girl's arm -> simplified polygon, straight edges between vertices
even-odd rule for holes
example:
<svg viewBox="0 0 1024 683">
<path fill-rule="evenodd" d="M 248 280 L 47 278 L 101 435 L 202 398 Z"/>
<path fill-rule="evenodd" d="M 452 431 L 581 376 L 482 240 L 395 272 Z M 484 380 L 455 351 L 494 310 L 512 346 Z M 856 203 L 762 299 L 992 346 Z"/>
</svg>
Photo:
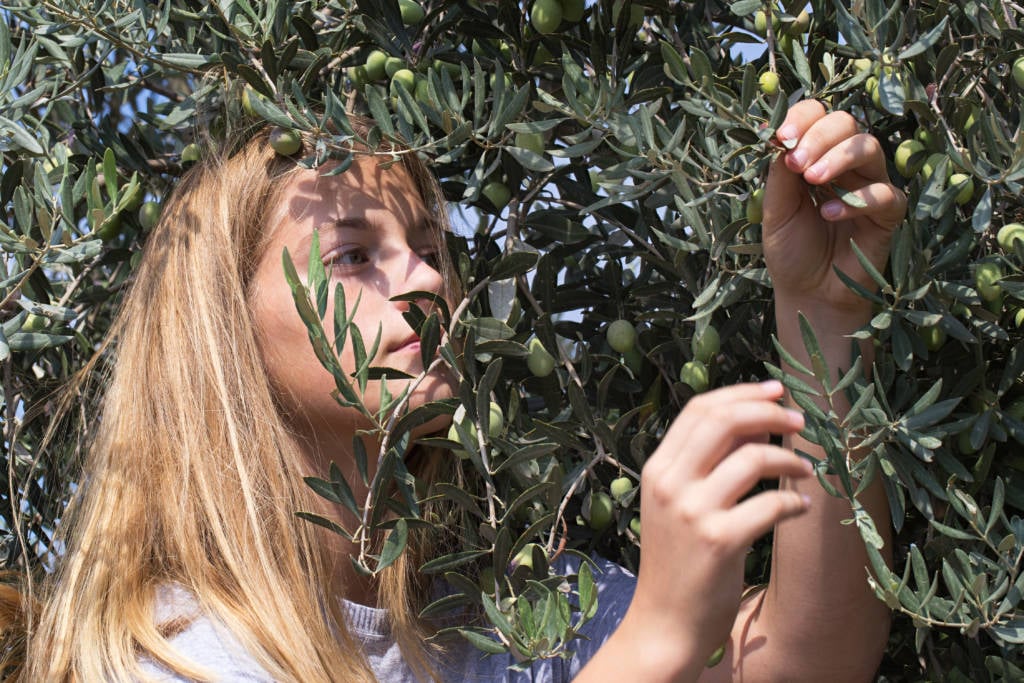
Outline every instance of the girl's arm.
<svg viewBox="0 0 1024 683">
<path fill-rule="evenodd" d="M 811 367 L 797 321 L 801 312 L 813 326 L 834 381 L 850 364 L 850 333 L 867 323 L 871 315 L 870 303 L 851 292 L 834 274 L 832 264 L 871 290 L 874 286 L 849 247 L 852 239 L 878 270 L 884 270 L 892 232 L 902 219 L 907 205 L 903 193 L 889 183 L 881 148 L 875 138 L 859 132 L 855 120 L 846 113 L 826 114 L 820 102 L 806 101 L 793 106 L 778 136 L 799 143 L 773 165 L 766 190 L 764 230 L 765 257 L 774 282 L 777 332 L 781 345 L 806 367 Z M 887 642 L 890 610 L 874 596 L 866 581 L 868 560 L 856 526 L 841 524 L 852 517 L 848 502 L 827 495 L 815 480 L 783 480 L 782 486 L 811 496 L 809 513 L 776 526 L 770 587 L 744 608 L 733 634 L 735 678 L 739 680 L 870 681 Z M 858 498 L 876 522 L 885 544 L 882 556 L 891 557 L 889 511 L 879 478 Z M 834 182 L 862 198 L 866 206 L 857 210 L 836 199 L 827 187 Z M 824 458 L 823 449 L 791 434 L 784 444 Z M 818 186 L 825 201 L 816 207 L 808 192 L 808 184 Z M 870 343 L 861 347 L 865 369 L 874 359 Z M 849 407 L 845 403 L 836 407 L 841 416 Z M 804 376 L 800 378 L 816 387 L 816 379 Z"/>
<path fill-rule="evenodd" d="M 723 388 L 690 400 L 646 465 L 642 475 L 642 561 L 634 600 L 621 624 L 576 680 L 581 681 L 822 681 L 868 681 L 885 646 L 889 613 L 867 589 L 863 546 L 856 530 L 839 522 L 850 517 L 849 505 L 826 495 L 790 445 L 820 456 L 820 450 L 795 436 L 803 426 L 803 416 L 776 404 L 784 394 L 778 382 Z M 799 360 L 805 357 L 796 315 L 801 311 L 813 324 L 830 368 L 844 367 L 850 357 L 847 335 L 868 320 L 871 308 L 833 275 L 832 264 L 871 287 L 848 244 L 851 237 L 880 270 L 885 266 L 892 231 L 905 213 L 905 197 L 889 183 L 878 141 L 858 133 L 854 120 L 842 112 L 828 115 L 818 102 L 801 102 L 793 107 L 778 133 L 791 149 L 772 165 L 765 198 L 764 243 L 766 260 L 774 281 L 779 341 Z M 770 588 L 740 605 L 744 555 L 751 542 L 776 527 L 774 563 Z M 829 215 L 833 200 L 815 206 L 808 185 L 826 186 L 834 181 L 864 199 L 867 207 L 855 210 L 840 203 L 838 215 Z M 876 485 L 861 500 L 885 530 L 888 510 Z M 744 497 L 760 478 L 782 478 L 780 490 Z M 725 659 L 718 667 L 704 668 L 709 655 L 725 642 Z M 783 434 L 787 448 L 777 448 L 766 443 L 767 434 Z"/>
</svg>

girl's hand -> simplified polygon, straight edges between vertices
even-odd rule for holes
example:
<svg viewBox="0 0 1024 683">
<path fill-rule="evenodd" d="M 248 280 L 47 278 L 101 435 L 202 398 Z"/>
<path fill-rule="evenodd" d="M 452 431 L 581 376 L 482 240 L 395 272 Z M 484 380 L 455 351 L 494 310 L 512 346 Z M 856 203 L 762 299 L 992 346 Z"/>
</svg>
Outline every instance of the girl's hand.
<svg viewBox="0 0 1024 683">
<path fill-rule="evenodd" d="M 851 238 L 879 271 L 884 270 L 892 234 L 903 218 L 907 207 L 905 194 L 890 183 L 881 147 L 875 136 L 859 132 L 856 120 L 846 112 L 827 113 L 820 102 L 808 100 L 793 105 L 776 135 L 785 146 L 796 145 L 773 162 L 767 182 L 764 201 L 763 240 L 766 264 L 773 279 L 776 299 L 798 306 L 819 305 L 834 311 L 865 313 L 871 304 L 850 290 L 833 272 L 833 265 L 872 291 L 877 287 L 860 265 L 850 245 Z M 841 201 L 830 187 L 833 183 L 855 195 L 867 205 L 858 209 Z M 812 186 L 820 202 L 816 205 L 811 195 Z"/>
<path fill-rule="evenodd" d="M 784 392 L 781 383 L 771 381 L 724 388 L 693 398 L 674 422 L 642 471 L 642 559 L 636 593 L 620 628 L 632 629 L 633 642 L 643 642 L 645 665 L 655 666 L 661 671 L 702 670 L 708 656 L 727 641 L 739 607 L 743 586 L 744 558 L 751 544 L 781 520 L 803 513 L 808 500 L 793 491 L 772 490 L 743 499 L 757 482 L 765 478 L 806 477 L 812 472 L 808 463 L 790 451 L 767 443 L 769 434 L 792 434 L 804 425 L 803 416 L 778 404 Z"/>
</svg>

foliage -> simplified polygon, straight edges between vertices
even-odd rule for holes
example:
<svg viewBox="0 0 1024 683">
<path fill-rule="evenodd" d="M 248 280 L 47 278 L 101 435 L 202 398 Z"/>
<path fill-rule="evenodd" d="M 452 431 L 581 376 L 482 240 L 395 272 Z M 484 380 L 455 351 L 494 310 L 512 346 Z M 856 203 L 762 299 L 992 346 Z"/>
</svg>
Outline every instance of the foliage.
<svg viewBox="0 0 1024 683">
<path fill-rule="evenodd" d="M 854 358 L 839 385 L 812 387 L 786 378 L 796 395 L 846 393 L 855 408 L 843 420 L 805 400 L 811 438 L 823 444 L 844 498 L 875 476 L 883 479 L 897 532 L 895 573 L 875 561 L 871 583 L 897 616 L 880 680 L 1016 680 L 1024 626 L 1024 404 L 1022 336 L 1024 241 L 995 239 L 1003 225 L 1024 220 L 1020 202 L 1024 158 L 1019 87 L 1010 68 L 1024 53 L 1019 8 L 1008 2 L 812 2 L 806 31 L 798 3 L 589 0 L 578 21 L 565 1 L 558 31 L 540 34 L 519 3 L 431 0 L 420 14 L 389 0 L 233 2 L 5 2 L 0 27 L 1 250 L 5 501 L 1 507 L 5 566 L 38 567 L 52 560 L 51 532 L 74 485 L 84 408 L 57 422 L 53 394 L 97 350 L 147 231 L 135 211 L 144 198 L 159 202 L 194 156 L 197 130 L 221 138 L 253 118 L 313 134 L 320 142 L 299 164 L 346 158 L 355 136 L 346 116 L 367 113 L 377 120 L 365 143 L 399 139 L 430 162 L 450 199 L 479 225 L 450 244 L 467 297 L 449 314 L 411 315 L 428 355 L 461 370 L 459 401 L 468 419 L 432 443 L 464 451 L 462 481 L 418 490 L 401 461 L 411 425 L 457 407 L 452 401 L 403 415 L 401 395 L 375 421 L 390 434 L 381 450 L 371 495 L 392 510 L 358 501 L 336 471 L 309 482 L 319 492 L 359 512 L 363 526 L 339 531 L 366 541 L 359 562 L 374 572 L 400 553 L 425 495 L 448 499 L 466 531 L 460 548 L 423 568 L 447 579 L 456 593 L 427 611 L 476 603 L 487 620 L 464 634 L 483 649 L 511 647 L 520 658 L 561 654 L 593 607 L 588 575 L 582 571 L 573 601 L 547 565 L 557 550 L 596 551 L 629 567 L 637 566 L 637 490 L 614 497 L 610 523 L 594 518 L 613 479 L 637 476 L 661 433 L 706 377 L 712 387 L 776 374 L 770 291 L 759 244 L 759 210 L 746 204 L 762 183 L 775 128 L 794 99 L 812 96 L 851 113 L 892 153 L 906 139 L 922 142 L 901 179 L 912 209 L 896 234 L 888 271 L 874 274 L 876 317 L 857 335 L 879 351 L 870 382 Z M 325 281 L 314 271 L 310 283 L 291 277 L 296 301 L 328 368 L 334 361 L 323 331 Z M 619 318 L 636 326 L 635 346 L 614 352 L 604 330 Z M 336 370 L 339 400 L 358 403 L 351 385 L 380 375 L 366 360 L 354 378 Z M 556 361 L 553 373 L 535 377 L 526 361 L 535 337 Z M 750 555 L 748 581 L 764 581 L 771 548 L 763 543 Z M 877 525 L 854 503 L 851 516 L 872 549 Z M 712 327 L 722 341 L 717 353 L 691 341 Z M 778 73 L 779 92 L 766 95 L 760 86 L 763 72 Z M 852 468 L 844 455 L 856 446 L 871 454 Z M 504 425 L 488 425 L 492 400 L 502 408 Z M 382 59 L 408 71 L 389 83 Z M 383 527 L 389 538 L 380 549 L 368 541 Z M 344 324 L 354 301 L 331 313 Z M 352 328 L 348 343 L 366 345 Z M 814 358 L 815 333 L 804 335 Z"/>
</svg>

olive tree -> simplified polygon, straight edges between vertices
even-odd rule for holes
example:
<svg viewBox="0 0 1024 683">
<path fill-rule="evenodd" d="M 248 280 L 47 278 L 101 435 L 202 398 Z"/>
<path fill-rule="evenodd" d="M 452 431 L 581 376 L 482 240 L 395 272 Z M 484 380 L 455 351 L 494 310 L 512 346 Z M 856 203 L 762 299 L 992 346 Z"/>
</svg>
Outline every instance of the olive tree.
<svg viewBox="0 0 1024 683">
<path fill-rule="evenodd" d="M 344 170 L 354 153 L 419 154 L 439 177 L 458 224 L 448 246 L 464 297 L 407 315 L 429 361 L 459 372 L 458 397 L 407 412 L 401 392 L 368 416 L 385 435 L 379 452 L 357 454 L 376 461 L 369 500 L 356 500 L 337 470 L 309 480 L 315 490 L 358 513 L 358 529 L 308 514 L 304 517 L 360 541 L 359 564 L 371 574 L 396 559 L 417 524 L 423 497 L 445 498 L 464 533 L 458 549 L 423 566 L 454 588 L 426 614 L 470 604 L 482 619 L 461 633 L 484 650 L 512 650 L 521 660 L 562 655 L 596 607 L 590 574 L 583 568 L 568 595 L 549 561 L 561 552 L 598 552 L 634 569 L 639 561 L 638 473 L 667 425 L 694 394 L 742 381 L 781 376 L 807 413 L 807 435 L 829 454 L 817 467 L 823 487 L 846 500 L 872 560 L 864 577 L 896 616 L 879 680 L 1021 680 L 1018 658 L 1024 637 L 1024 447 L 1024 210 L 1020 203 L 1024 170 L 1024 37 L 1021 6 L 1010 1 L 926 2 L 533 0 L 522 3 L 474 0 L 135 1 L 44 0 L 0 3 L 0 204 L 0 284 L 4 491 L 0 520 L 5 567 L 39 573 L 60 556 L 52 535 L 74 486 L 95 384 L 77 383 L 84 371 L 99 377 L 110 356 L 104 334 L 163 198 L 208 145 L 261 122 L 274 127 L 274 150 L 305 166 Z M 823 362 L 806 369 L 817 385 L 781 374 L 760 240 L 760 202 L 767 165 L 778 151 L 773 132 L 794 100 L 809 97 L 850 113 L 880 140 L 911 203 L 884 273 L 867 267 L 877 287 L 849 286 L 874 304 L 876 316 L 854 336 L 877 347 L 872 369 L 854 356 L 834 386 Z M 358 386 L 394 372 L 372 366 L 373 334 L 347 324 L 354 301 L 326 310 L 326 275 L 314 267 L 307 282 L 286 267 L 297 305 L 325 366 L 336 375 L 338 402 L 360 409 Z M 453 415 L 452 428 L 425 441 L 460 454 L 459 481 L 418 486 L 402 464 L 411 428 L 441 413 Z M 855 501 L 856 490 L 881 478 L 892 519 L 871 519 Z M 324 328 L 336 324 L 356 351 L 357 373 L 342 373 Z M 749 554 L 747 581 L 766 581 L 771 546 L 765 541 Z M 895 568 L 880 561 L 878 525 L 895 526 Z M 853 406 L 843 418 L 810 398 L 842 396 Z M 816 359 L 815 330 L 805 326 L 805 345 Z"/>
</svg>

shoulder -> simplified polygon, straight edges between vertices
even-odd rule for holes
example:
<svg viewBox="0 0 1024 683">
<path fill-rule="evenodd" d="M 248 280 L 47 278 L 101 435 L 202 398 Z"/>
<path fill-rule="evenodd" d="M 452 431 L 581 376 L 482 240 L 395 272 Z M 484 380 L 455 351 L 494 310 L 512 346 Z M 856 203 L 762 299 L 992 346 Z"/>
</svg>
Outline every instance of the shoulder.
<svg viewBox="0 0 1024 683">
<path fill-rule="evenodd" d="M 187 590 L 177 585 L 168 585 L 161 588 L 158 592 L 155 617 L 158 624 L 171 623 L 172 631 L 168 638 L 168 644 L 175 654 L 195 668 L 206 672 L 215 680 L 255 682 L 269 682 L 274 680 L 257 662 L 225 625 L 200 611 L 195 599 Z M 150 657 L 142 656 L 139 661 L 142 671 L 148 676 L 162 682 L 182 682 L 192 680 L 173 673 Z"/>
</svg>

